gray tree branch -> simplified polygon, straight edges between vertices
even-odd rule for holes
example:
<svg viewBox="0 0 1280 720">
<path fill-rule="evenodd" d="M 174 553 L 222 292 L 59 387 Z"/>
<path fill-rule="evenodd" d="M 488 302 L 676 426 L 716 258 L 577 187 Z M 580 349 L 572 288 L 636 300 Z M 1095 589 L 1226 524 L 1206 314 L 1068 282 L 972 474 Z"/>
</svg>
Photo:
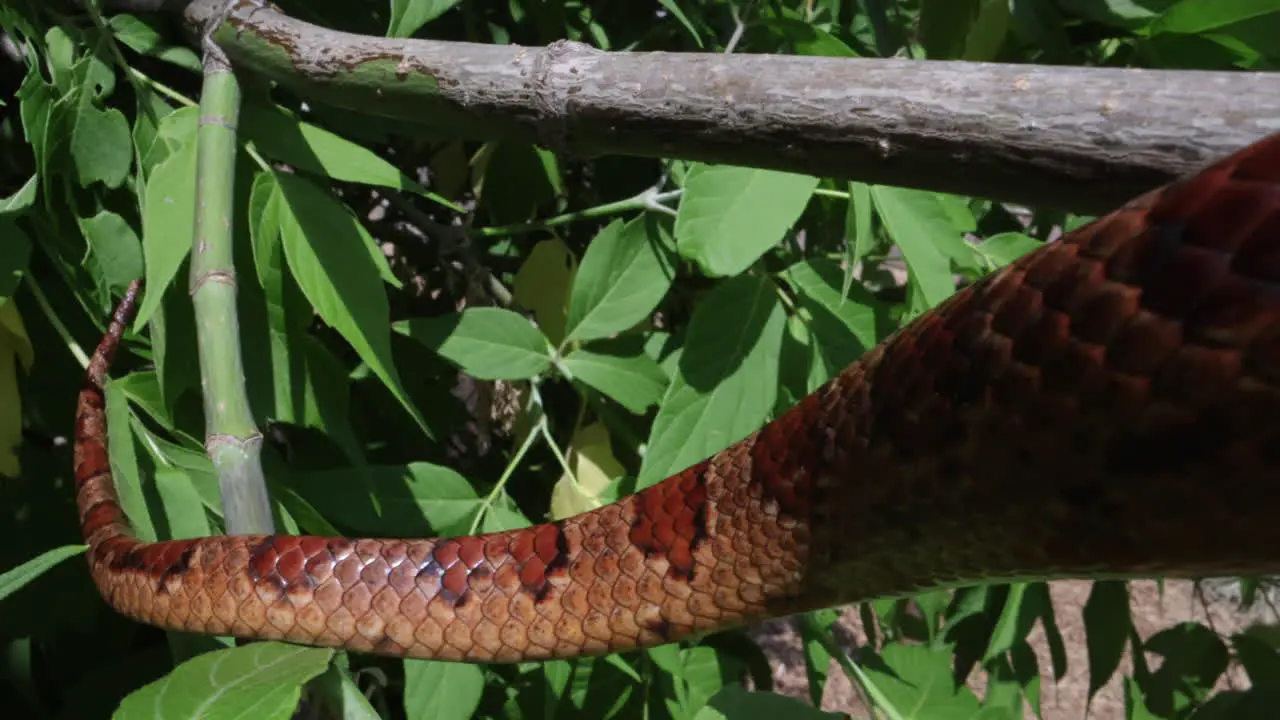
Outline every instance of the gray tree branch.
<svg viewBox="0 0 1280 720">
<path fill-rule="evenodd" d="M 1089 213 L 1104 212 L 1145 191 L 1280 130 L 1280 73 L 1180 71 L 762 55 L 602 52 L 577 43 L 561 42 L 540 48 L 360 36 L 317 27 L 241 0 L 215 38 L 236 66 L 271 79 L 309 99 L 416 123 L 429 137 L 528 140 L 577 157 L 611 154 L 678 158 L 759 167 L 987 197 Z M 195 29 L 221 8 L 222 0 L 169 1 Z"/>
</svg>

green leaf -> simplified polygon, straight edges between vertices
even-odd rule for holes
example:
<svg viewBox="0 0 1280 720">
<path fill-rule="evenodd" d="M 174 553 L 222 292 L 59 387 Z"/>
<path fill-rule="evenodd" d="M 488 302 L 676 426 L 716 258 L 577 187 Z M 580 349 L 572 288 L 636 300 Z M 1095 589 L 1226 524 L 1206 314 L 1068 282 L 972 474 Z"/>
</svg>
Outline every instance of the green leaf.
<svg viewBox="0 0 1280 720">
<path fill-rule="evenodd" d="M 951 591 L 947 589 L 937 589 L 932 591 L 920 592 L 914 596 L 914 602 L 919 611 L 927 633 L 929 642 L 934 643 L 937 638 L 937 631 L 940 624 L 939 620 L 951 602 Z"/>
<path fill-rule="evenodd" d="M 16 290 L 27 268 L 32 247 L 30 239 L 11 216 L 0 216 L 0 252 L 0 306 L 4 303 Z"/>
<path fill-rule="evenodd" d="M 931 59 L 957 59 L 962 53 L 966 37 L 978 14 L 982 0 L 921 0 L 919 25 L 920 41 Z"/>
<path fill-rule="evenodd" d="M 9 195 L 0 199 L 0 215 L 11 215 L 20 213 L 33 205 L 36 197 L 39 184 L 38 176 L 33 174 L 20 188 Z"/>
<path fill-rule="evenodd" d="M 1041 676 L 1036 653 L 1029 643 L 1024 640 L 1014 645 L 1010 653 L 1010 663 L 1016 678 L 1022 688 L 1023 695 L 1037 717 L 1043 717 L 1041 709 Z"/>
<path fill-rule="evenodd" d="M 348 672 L 336 664 L 331 664 L 324 674 L 310 683 L 309 688 L 317 692 L 323 699 L 323 705 L 332 715 L 335 720 L 381 720 L 381 717 Z"/>
<path fill-rule="evenodd" d="M 564 364 L 574 378 L 580 380 L 621 404 L 633 413 L 642 414 L 650 407 L 660 401 L 669 381 L 667 375 L 654 360 L 643 352 L 643 347 L 638 343 L 610 342 L 605 341 L 576 350 L 565 358 Z"/>
<path fill-rule="evenodd" d="M 1124 684 L 1125 720 L 1161 720 L 1160 716 L 1152 714 L 1147 708 L 1143 700 L 1142 692 L 1137 681 L 1131 677 L 1124 677 Z"/>
<path fill-rule="evenodd" d="M 180 400 L 187 392 L 198 391 L 200 383 L 196 333 L 193 304 L 185 283 L 175 283 L 164 289 L 156 311 L 150 319 L 152 350 L 165 417 L 172 418 L 176 417 Z M 149 298 L 152 292 L 149 287 L 144 296 Z"/>
<path fill-rule="evenodd" d="M 143 276 L 143 259 L 142 246 L 136 234 L 122 216 L 109 211 L 101 211 L 97 215 L 79 220 L 80 227 L 87 241 L 90 252 L 96 261 L 108 288 L 114 291 L 123 291 L 132 281 Z"/>
<path fill-rule="evenodd" d="M 1158 669 L 1148 677 L 1135 673 L 1143 687 L 1147 707 L 1155 714 L 1168 717 L 1204 702 L 1211 694 L 1215 685 L 1227 668 L 1230 659 L 1228 650 L 1217 633 L 1202 624 L 1194 622 L 1184 622 L 1160 631 L 1147 640 L 1143 648 L 1145 652 L 1162 658 Z"/>
<path fill-rule="evenodd" d="M 1248 674 L 1252 683 L 1256 686 L 1267 685 L 1276 685 L 1280 678 L 1280 652 L 1266 642 L 1248 633 L 1236 633 L 1231 639 L 1237 658 Z"/>
<path fill-rule="evenodd" d="M 1068 669 L 1068 662 L 1063 635 L 1058 626 L 1048 583 L 1042 581 L 1031 584 L 1024 597 L 1024 606 L 1040 619 L 1048 646 L 1055 679 L 1060 681 L 1065 676 Z"/>
<path fill-rule="evenodd" d="M 851 285 L 843 295 L 840 289 L 844 279 L 841 269 L 833 260 L 816 259 L 797 263 L 786 270 L 783 276 L 796 294 L 799 304 L 809 315 L 818 350 L 831 374 L 838 372 L 855 360 L 891 331 L 891 321 L 887 308 L 861 285 Z"/>
<path fill-rule="evenodd" d="M 798 720 L 836 720 L 847 717 L 844 713 L 826 712 L 793 698 L 769 692 L 751 692 L 739 685 L 727 685 L 721 689 L 693 716 L 695 720 L 779 720 L 784 718 Z"/>
<path fill-rule="evenodd" d="M 19 477 L 22 473 L 21 463 L 17 450 L 23 439 L 23 408 L 18 384 L 19 360 L 25 371 L 30 372 L 34 361 L 33 347 L 15 303 L 4 302 L 0 304 L 0 480 L 6 477 Z"/>
<path fill-rule="evenodd" d="M 1089 663 L 1089 695 L 1090 699 L 1105 685 L 1119 665 L 1131 627 L 1131 619 L 1127 584 L 1122 581 L 1095 581 L 1083 610 L 1083 617 L 1087 635 L 1086 641 Z"/>
<path fill-rule="evenodd" d="M 865 259 L 875 246 L 875 237 L 872 230 L 874 214 L 869 184 L 857 182 L 849 182 L 850 201 L 846 211 L 845 222 L 846 255 L 849 268 L 855 267 Z M 847 294 L 852 283 L 852 272 L 847 272 L 843 292 Z"/>
<path fill-rule="evenodd" d="M 267 108 L 251 103 L 244 107 L 241 117 L 241 129 L 247 139 L 255 143 L 260 152 L 271 158 L 288 164 L 302 171 L 324 176 L 337 180 L 408 191 L 430 198 L 458 212 L 464 211 L 403 174 L 396 166 L 361 145 L 281 111 L 275 107 Z"/>
<path fill-rule="evenodd" d="M 674 278 L 674 268 L 669 248 L 671 243 L 666 225 L 653 215 L 645 214 L 625 224 L 615 221 L 602 230 L 590 243 L 574 280 L 569 305 L 566 340 L 588 340 L 605 337 L 627 330 L 647 317 L 667 293 Z"/>
<path fill-rule="evenodd" d="M 823 358 L 817 351 L 817 341 L 809 327 L 798 315 L 789 314 L 786 321 L 786 328 L 779 360 L 779 373 L 780 391 L 774 413 L 783 412 L 833 377 Z"/>
<path fill-rule="evenodd" d="M 132 525 L 135 536 L 144 541 L 154 541 L 158 538 L 143 491 L 142 470 L 138 461 L 133 433 L 127 431 L 131 426 L 131 415 L 124 388 L 113 382 L 108 382 L 105 390 L 107 426 L 120 430 L 108 433 L 107 442 L 113 479 L 121 503 Z"/>
<path fill-rule="evenodd" d="M 532 524 L 519 510 L 495 505 L 490 507 L 484 514 L 479 527 L 480 532 L 485 533 L 500 532 L 528 527 Z M 466 532 L 471 532 L 469 527 Z"/>
<path fill-rule="evenodd" d="M 1113 26 L 1132 29 L 1138 28 L 1148 24 L 1162 9 L 1180 0 L 1059 0 L 1061 6 L 1065 11 Z"/>
<path fill-rule="evenodd" d="M 766 22 L 765 27 L 775 35 L 786 46 L 790 46 L 792 54 L 810 56 L 833 57 L 856 57 L 858 54 L 839 38 L 809 22 L 789 17 L 775 17 Z"/>
<path fill-rule="evenodd" d="M 1280 13 L 1280 8 L 1274 0 L 1182 0 L 1164 12 L 1160 18 L 1150 26 L 1151 34 L 1169 33 L 1198 34 L 1237 23 L 1273 14 Z"/>
<path fill-rule="evenodd" d="M 160 467 L 155 471 L 155 483 L 165 511 L 168 537 L 175 539 L 209 537 L 213 532 L 204 508 L 202 497 L 186 472 L 177 469 Z"/>
<path fill-rule="evenodd" d="M 995 60 L 1008 35 L 1012 17 L 1009 0 L 980 0 L 981 4 L 977 16 L 968 32 L 960 59 L 975 62 L 989 62 Z"/>
<path fill-rule="evenodd" d="M 296 474 L 288 478 L 288 484 L 331 521 L 360 533 L 400 537 L 411 537 L 424 535 L 426 520 L 432 530 L 443 536 L 454 536 L 468 533 L 477 512 L 481 511 L 483 502 L 468 481 L 453 470 L 427 463 L 412 463 L 405 466 L 372 466 L 362 469 L 363 477 L 357 483 L 352 469 Z M 512 527 L 528 526 L 529 521 L 512 510 L 499 519 Z M 372 495 L 377 497 L 380 510 L 374 504 Z"/>
<path fill-rule="evenodd" d="M 780 351 L 786 317 L 772 283 L 762 278 L 745 275 L 722 282 L 703 299 L 694 312 L 677 373 L 667 391 L 655 421 L 637 483 L 639 491 L 716 453 L 761 427 L 766 422 L 777 395 Z"/>
<path fill-rule="evenodd" d="M 135 327 L 142 328 L 159 306 L 166 291 L 192 247 L 194 228 L 196 161 L 195 131 L 199 108 L 188 108 L 173 113 L 161 120 L 161 137 L 170 138 L 165 144 L 177 143 L 177 149 L 154 168 L 147 183 L 143 214 L 143 248 L 146 272 L 146 290 L 137 313 Z"/>
<path fill-rule="evenodd" d="M 886 186 L 873 186 L 871 192 L 877 209 L 891 237 L 900 247 L 910 272 L 910 282 L 921 294 L 924 307 L 912 309 L 917 312 L 934 307 L 954 293 L 955 287 L 948 260 L 948 251 L 940 248 L 949 244 L 951 253 L 965 252 L 963 237 L 956 230 L 947 211 L 934 193 Z"/>
<path fill-rule="evenodd" d="M 991 236 L 986 241 L 975 247 L 975 251 L 984 257 L 995 267 L 1002 267 L 1011 263 L 1024 255 L 1041 247 L 1043 243 L 1022 233 L 1014 232 L 1007 232 Z"/>
<path fill-rule="evenodd" d="M 550 368 L 553 349 L 539 330 L 525 317 L 505 309 L 479 307 L 432 318 L 417 318 L 395 323 L 396 331 L 410 337 L 436 352 L 473 377 L 484 380 L 519 380 L 532 378 Z"/>
<path fill-rule="evenodd" d="M 994 720 L 998 718 L 1010 720 L 1018 720 L 1024 717 L 1022 688 L 1011 666 L 1008 658 L 1002 655 L 985 665 L 987 672 L 987 685 L 983 700 L 983 712 L 979 717 L 983 720 Z"/>
<path fill-rule="evenodd" d="M 152 720 L 168 718 L 202 718 L 209 719 L 252 718 L 256 720 L 288 720 L 296 710 L 303 685 L 326 670 L 335 651 L 325 648 L 308 648 L 275 642 L 262 642 L 208 653 L 185 662 L 165 677 L 134 692 L 124 699 L 114 717 L 118 720 Z"/>
<path fill-rule="evenodd" d="M 1065 62 L 1072 57 L 1071 43 L 1066 31 L 1066 24 L 1055 0 L 1017 0 L 1010 4 L 1014 28 L 1020 37 L 1041 49 L 1046 61 L 1057 62 Z"/>
<path fill-rule="evenodd" d="M 129 124 L 123 113 L 115 108 L 100 109 L 95 103 L 97 99 L 94 90 L 95 76 L 90 72 L 85 74 L 85 83 L 78 96 L 80 101 L 75 116 L 70 148 L 78 173 L 80 184 L 86 187 L 98 181 L 109 188 L 118 188 L 128 175 L 132 160 L 132 145 Z M 90 55 L 84 62 L 92 63 L 97 61 Z"/>
<path fill-rule="evenodd" d="M 392 0 L 390 21 L 387 33 L 387 37 L 410 37 L 420 28 L 443 14 L 461 1 L 459 0 Z"/>
<path fill-rule="evenodd" d="M 705 47 L 702 39 L 695 27 L 686 16 L 675 0 L 658 0 L 659 4 L 676 18 L 688 32 L 699 48 Z"/>
<path fill-rule="evenodd" d="M 211 459 L 206 453 L 171 443 L 149 432 L 143 423 L 133 422 L 132 427 L 141 440 L 141 444 L 147 449 L 157 465 L 170 466 L 182 472 L 198 495 L 206 510 L 216 516 L 221 517 L 221 497 L 217 479 Z M 132 519 L 132 510 L 126 504 L 126 510 Z"/>
<path fill-rule="evenodd" d="M 406 717 L 410 720 L 467 720 L 472 717 L 479 705 L 485 685 L 484 673 L 479 666 L 457 663 L 422 660 L 406 660 L 404 664 L 405 676 L 404 700 Z"/>
<path fill-rule="evenodd" d="M 294 278 L 286 272 L 281 232 L 282 200 L 271 173 L 261 173 L 255 178 L 249 201 L 250 231 L 255 263 L 266 309 L 271 367 L 273 416 L 279 421 L 322 430 L 334 439 L 354 465 L 363 465 L 364 457 L 351 424 L 350 405 L 350 382 L 346 371 L 323 343 L 307 331 L 313 314 Z"/>
<path fill-rule="evenodd" d="M 0 574 L 0 600 L 3 600 L 66 559 L 83 553 L 87 549 L 88 545 L 68 545 L 46 551 L 40 555 Z"/>
<path fill-rule="evenodd" d="M 951 670 L 951 655 L 949 647 L 931 648 L 926 646 L 893 644 L 885 647 L 881 656 L 884 666 L 864 665 L 864 672 L 894 711 L 905 720 L 941 717 L 970 717 L 978 712 L 980 707 L 977 699 L 967 687 L 956 685 Z"/>
<path fill-rule="evenodd" d="M 165 38 L 154 28 L 133 15 L 117 14 L 108 19 L 108 24 L 114 32 L 116 39 L 139 54 L 154 57 L 195 73 L 201 72 L 200 56 L 188 47 L 167 44 Z"/>
<path fill-rule="evenodd" d="M 742 273 L 783 238 L 784 234 L 800 216 L 818 182 L 818 178 L 775 171 L 740 167 L 698 165 L 690 172 L 675 224 L 675 234 L 680 255 L 698 263 L 705 274 L 712 276 L 728 276 Z"/>
<path fill-rule="evenodd" d="M 1010 591 L 990 639 L 982 660 L 984 664 L 1003 654 L 1011 649 L 1015 643 L 1024 639 L 1026 627 L 1020 621 L 1023 612 L 1022 601 L 1027 587 L 1026 583 L 1011 583 Z"/>
<path fill-rule="evenodd" d="M 495 223 L 519 223 L 531 220 L 542 206 L 549 203 L 556 197 L 560 182 L 556 158 L 546 151 L 528 144 L 515 141 L 501 141 L 491 146 L 483 172 L 483 184 L 480 200 L 481 208 L 488 211 Z"/>
<path fill-rule="evenodd" d="M 405 391 L 392 357 L 388 325 L 389 305 L 380 276 L 381 265 L 374 256 L 381 256 L 371 237 L 346 206 L 305 180 L 288 174 L 275 173 L 280 193 L 280 225 L 285 253 L 289 266 L 303 293 L 323 320 L 340 333 L 425 433 L 431 434 L 426 422 Z"/>
<path fill-rule="evenodd" d="M 744 664 L 731 653 L 721 653 L 715 648 L 703 645 L 681 650 L 681 672 L 679 676 L 683 682 L 687 693 L 680 704 L 685 713 L 694 712 L 702 708 L 723 687 L 740 681 Z"/>
<path fill-rule="evenodd" d="M 814 706 L 820 707 L 832 657 L 827 647 L 835 642 L 832 636 L 832 629 L 840 617 L 839 611 L 834 609 L 826 609 L 807 613 L 801 616 L 799 625 L 810 699 Z"/>
</svg>

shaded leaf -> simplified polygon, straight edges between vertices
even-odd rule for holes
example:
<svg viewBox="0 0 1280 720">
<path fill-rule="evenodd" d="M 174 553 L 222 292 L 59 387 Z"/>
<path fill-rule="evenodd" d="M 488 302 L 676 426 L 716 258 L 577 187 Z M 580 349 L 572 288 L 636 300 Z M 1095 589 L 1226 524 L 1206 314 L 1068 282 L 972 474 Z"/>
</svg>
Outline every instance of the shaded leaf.
<svg viewBox="0 0 1280 720">
<path fill-rule="evenodd" d="M 253 141 L 263 154 L 307 172 L 338 180 L 408 191 L 430 198 L 459 212 L 463 211 L 405 175 L 394 165 L 370 150 L 341 136 L 286 113 L 275 107 L 269 108 L 250 103 L 242 109 L 240 127 L 247 140 Z"/>
<path fill-rule="evenodd" d="M 641 490 L 718 452 L 763 425 L 776 398 L 779 354 L 786 318 L 771 282 L 745 275 L 722 282 L 704 298 L 694 312 L 677 373 L 667 391 L 655 421 L 636 487 Z"/>
<path fill-rule="evenodd" d="M 350 211 L 330 195 L 306 181 L 291 175 L 275 173 L 282 199 L 280 221 L 285 256 L 301 290 L 320 316 L 346 339 L 424 432 L 431 434 L 424 418 L 408 397 L 392 358 L 388 323 L 389 309 L 381 275 L 386 266 L 371 238 Z"/>
<path fill-rule="evenodd" d="M 553 350 L 541 332 L 523 316 L 505 309 L 478 307 L 432 318 L 418 318 L 395 323 L 396 331 L 410 337 L 436 352 L 473 377 L 484 380 L 520 380 L 534 377 L 549 369 Z"/>
<path fill-rule="evenodd" d="M 1086 641 L 1089 661 L 1089 695 L 1090 699 L 1105 685 L 1119 665 L 1131 627 L 1131 619 L 1127 584 L 1121 581 L 1095 581 L 1083 610 L 1083 618 L 1087 633 Z"/>
<path fill-rule="evenodd" d="M 839 720 L 847 716 L 841 713 L 826 712 L 793 698 L 769 692 L 751 692 L 738 685 L 727 685 L 718 691 L 694 716 L 694 720 L 777 720 L 781 718 L 793 718 L 797 720 Z"/>
<path fill-rule="evenodd" d="M 468 481 L 452 469 L 426 463 L 412 463 L 404 466 L 371 466 L 363 469 L 364 477 L 356 482 L 351 469 L 296 474 L 289 478 L 289 485 L 331 521 L 360 533 L 384 536 L 412 537 L 425 535 L 428 521 L 432 531 L 443 536 L 454 536 L 468 533 L 476 514 L 482 507 L 482 500 Z M 515 528 L 529 525 L 528 521 L 518 514 L 509 518 Z M 371 495 L 376 495 L 380 507 L 375 507 Z"/>
</svg>

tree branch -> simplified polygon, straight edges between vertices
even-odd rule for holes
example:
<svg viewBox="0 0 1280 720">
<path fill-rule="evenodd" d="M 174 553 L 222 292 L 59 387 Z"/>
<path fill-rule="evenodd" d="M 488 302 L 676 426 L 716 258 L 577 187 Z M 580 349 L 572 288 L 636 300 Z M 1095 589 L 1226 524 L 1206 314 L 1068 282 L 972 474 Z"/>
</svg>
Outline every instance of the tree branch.
<svg viewBox="0 0 1280 720">
<path fill-rule="evenodd" d="M 626 154 L 744 165 L 979 196 L 1096 214 L 1280 129 L 1280 73 L 1179 71 L 761 55 L 601 52 L 578 43 L 560 42 L 541 48 L 369 37 L 327 30 L 242 1 L 214 37 L 237 67 L 257 72 L 310 99 L 419 124 L 427 136 L 446 138 L 524 140 L 572 155 Z M 198 29 L 221 4 L 218 0 L 192 0 L 182 10 L 188 25 Z"/>
</svg>

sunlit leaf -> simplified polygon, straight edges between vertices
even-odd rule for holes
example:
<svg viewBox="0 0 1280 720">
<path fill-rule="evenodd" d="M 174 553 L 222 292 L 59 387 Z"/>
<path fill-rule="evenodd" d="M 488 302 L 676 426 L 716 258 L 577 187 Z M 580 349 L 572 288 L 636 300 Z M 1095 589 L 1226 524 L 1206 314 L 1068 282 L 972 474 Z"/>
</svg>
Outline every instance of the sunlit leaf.
<svg viewBox="0 0 1280 720">
<path fill-rule="evenodd" d="M 743 272 L 772 247 L 778 244 L 803 211 L 819 179 L 810 176 L 744 167 L 703 165 L 690 172 L 678 212 L 674 231 L 680 255 L 698 263 L 708 276 L 727 276 Z"/>
<path fill-rule="evenodd" d="M 184 663 L 168 675 L 132 693 L 124 699 L 114 717 L 120 720 L 163 720 L 167 718 L 254 718 L 258 720 L 286 720 L 294 715 L 304 683 L 325 671 L 335 651 L 327 648 L 310 648 L 275 642 L 261 642 L 200 655 Z"/>
</svg>

